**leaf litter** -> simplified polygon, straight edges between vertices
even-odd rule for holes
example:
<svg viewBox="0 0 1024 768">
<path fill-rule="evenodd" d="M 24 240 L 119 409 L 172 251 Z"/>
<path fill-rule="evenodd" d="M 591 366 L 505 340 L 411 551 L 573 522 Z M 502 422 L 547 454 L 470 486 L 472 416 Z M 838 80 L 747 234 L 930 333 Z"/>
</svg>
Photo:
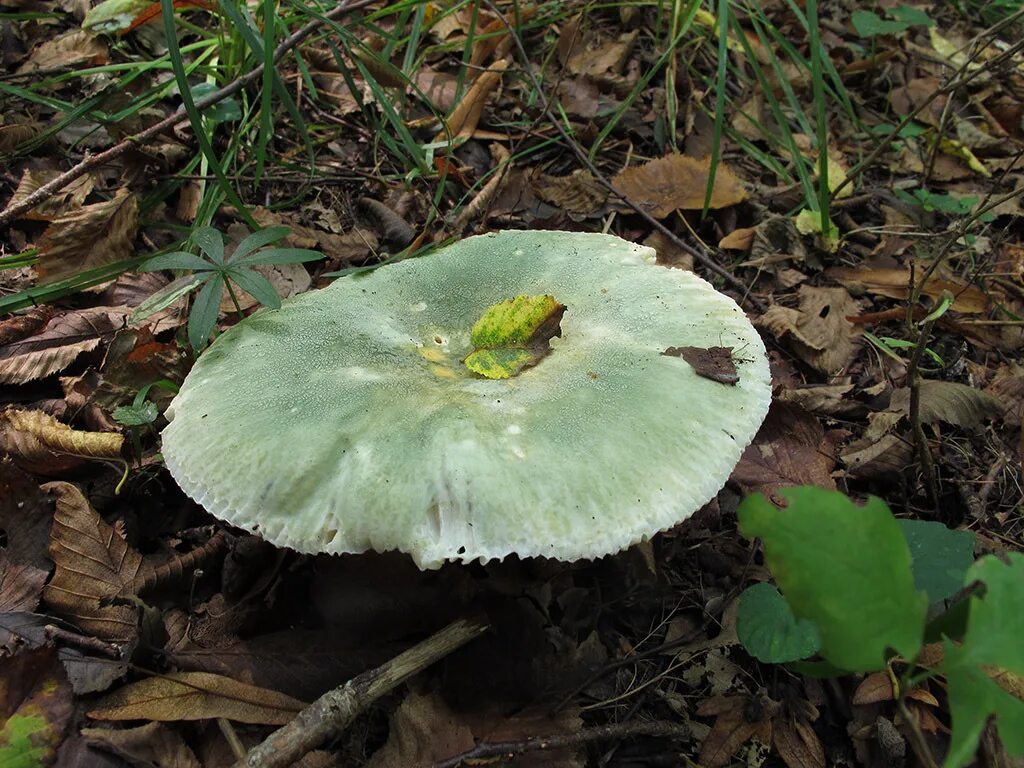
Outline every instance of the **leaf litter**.
<svg viewBox="0 0 1024 768">
<path fill-rule="evenodd" d="M 6 748 L 35 765 L 61 765 L 57 754 L 185 766 L 226 766 L 311 700 L 472 610 L 486 614 L 494 630 L 384 701 L 302 764 L 449 765 L 460 759 L 532 765 L 635 765 L 689 759 L 711 767 L 780 759 L 792 768 L 904 759 L 917 738 L 886 672 L 872 672 L 832 696 L 795 668 L 785 673 L 739 649 L 725 610 L 751 581 L 771 590 L 760 550 L 737 533 L 737 501 L 758 491 L 782 505 L 793 484 L 882 497 L 906 523 L 943 525 L 977 533 L 977 553 L 1020 551 L 1024 314 L 1021 208 L 1024 83 L 1013 35 L 982 35 L 994 20 L 946 9 L 820 7 L 828 100 L 829 215 L 840 236 L 835 250 L 797 226 L 817 216 L 819 174 L 808 37 L 793 10 L 777 3 L 736 15 L 725 32 L 727 84 L 712 184 L 718 20 L 702 8 L 687 22 L 646 7 L 513 7 L 420 3 L 410 17 L 379 3 L 380 17 L 352 13 L 350 41 L 316 31 L 276 66 L 296 94 L 304 128 L 281 101 L 262 173 L 252 173 L 257 122 L 207 123 L 210 139 L 248 211 L 224 205 L 212 165 L 199 166 L 195 131 L 183 126 L 151 135 L 16 214 L 63 170 L 174 113 L 181 99 L 152 65 L 165 54 L 149 4 L 114 9 L 117 37 L 79 26 L 86 7 L 58 19 L 5 18 L 0 250 L 0 513 L 0 638 Z M 321 251 L 323 260 L 257 269 L 280 298 L 326 286 L 332 275 L 419 253 L 453 235 L 520 227 L 614 232 L 657 249 L 659 263 L 706 275 L 705 254 L 748 287 L 733 293 L 769 342 L 776 394 L 769 417 L 718 497 L 690 521 L 632 551 L 594 563 L 511 562 L 421 574 L 394 556 L 307 558 L 224 528 L 179 493 L 160 466 L 158 429 L 174 388 L 196 356 L 188 341 L 190 271 L 136 272 L 129 264 L 176 249 L 194 225 L 212 225 L 236 243 L 252 229 L 248 216 L 262 227 L 287 226 L 283 246 Z M 991 758 L 1019 746 L 1021 660 L 989 638 L 1003 636 L 994 600 L 1017 600 L 1019 555 L 972 566 L 987 591 L 974 593 L 963 645 L 923 644 L 970 713 L 934 682 L 907 692 L 905 704 L 931 748 L 958 763 L 970 759 L 978 738 Z M 744 350 L 712 347 L 678 353 L 702 375 L 733 387 L 729 366 Z M 212 310 L 215 334 L 266 302 L 243 292 L 237 307 L 225 288 Z M 217 10 L 189 8 L 178 40 L 214 45 Z M 916 587 L 950 600 L 957 579 L 914 567 Z M 875 639 L 825 635 L 829 649 L 878 656 Z M 115 417 L 147 387 L 152 420 L 126 425 Z M 201 65 L 221 87 L 248 70 L 228 71 L 226 55 Z M 921 465 L 922 443 L 936 470 L 941 506 L 932 505 Z M 854 582 L 831 573 L 843 559 L 820 550 L 820 569 L 840 592 Z M 877 594 L 909 605 L 904 585 L 877 573 Z M 258 84 L 249 83 L 245 104 L 259 104 Z M 965 538 L 950 559 L 972 558 Z M 664 56 L 671 34 L 680 34 L 676 55 Z M 865 628 L 883 616 L 879 607 L 863 616 Z M 911 651 L 905 632 L 891 641 Z"/>
</svg>

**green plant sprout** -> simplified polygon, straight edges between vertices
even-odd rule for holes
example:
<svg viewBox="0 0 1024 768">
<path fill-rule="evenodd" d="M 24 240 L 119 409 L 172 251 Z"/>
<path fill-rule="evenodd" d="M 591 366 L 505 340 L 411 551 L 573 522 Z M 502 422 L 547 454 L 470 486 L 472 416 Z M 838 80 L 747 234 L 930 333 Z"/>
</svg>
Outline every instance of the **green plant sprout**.
<svg viewBox="0 0 1024 768">
<path fill-rule="evenodd" d="M 133 447 L 136 457 L 142 456 L 141 435 L 141 428 L 153 424 L 159 416 L 159 412 L 155 403 L 147 399 L 150 390 L 154 387 L 165 389 L 173 394 L 178 394 L 179 386 L 171 381 L 164 379 L 147 384 L 140 389 L 130 405 L 116 407 L 112 414 L 115 421 L 124 426 L 129 427 Z"/>
<path fill-rule="evenodd" d="M 765 663 L 790 663 L 800 673 L 828 677 L 889 669 L 897 675 L 900 706 L 906 693 L 929 678 L 945 676 L 952 715 L 951 741 L 944 768 L 960 768 L 973 758 L 981 732 L 992 715 L 1009 755 L 1024 755 L 1024 702 L 1000 682 L 1007 676 L 1024 676 L 1024 647 L 1019 640 L 1024 630 L 1024 555 L 1013 553 L 1005 561 L 990 555 L 974 561 L 975 536 L 972 532 L 951 530 L 932 521 L 897 520 L 883 501 L 874 497 L 860 507 L 841 493 L 803 485 L 781 491 L 789 506 L 780 510 L 759 493 L 744 500 L 737 511 L 743 534 L 763 541 L 765 561 L 780 589 L 767 584 L 754 585 L 741 594 L 737 628 L 740 642 L 751 655 Z M 915 664 L 925 643 L 943 643 L 943 662 L 926 670 Z"/>
<path fill-rule="evenodd" d="M 214 329 L 218 315 L 222 293 L 226 289 L 240 317 L 242 312 L 233 286 L 237 286 L 265 306 L 276 309 L 281 305 L 280 297 L 268 279 L 253 268 L 259 265 L 295 264 L 323 258 L 323 254 L 315 250 L 292 248 L 263 248 L 285 236 L 290 230 L 286 227 L 271 227 L 254 232 L 241 241 L 231 255 L 225 259 L 225 247 L 222 233 L 213 227 L 199 227 L 192 232 L 191 239 L 202 255 L 180 250 L 151 258 L 138 267 L 140 271 L 177 270 L 191 270 L 192 274 L 175 280 L 156 293 L 136 309 L 133 318 L 145 317 L 169 305 L 181 297 L 195 290 L 200 290 L 192 305 L 188 321 L 188 340 L 193 349 L 198 350 L 204 346 Z"/>
</svg>

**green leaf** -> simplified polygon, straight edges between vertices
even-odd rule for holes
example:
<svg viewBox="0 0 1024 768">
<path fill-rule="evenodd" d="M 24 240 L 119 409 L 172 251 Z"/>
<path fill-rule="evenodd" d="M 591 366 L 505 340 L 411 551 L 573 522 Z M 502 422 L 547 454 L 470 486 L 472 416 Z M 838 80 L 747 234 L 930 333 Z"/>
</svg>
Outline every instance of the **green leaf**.
<svg viewBox="0 0 1024 768">
<path fill-rule="evenodd" d="M 861 37 L 870 37 L 891 34 L 898 34 L 906 30 L 910 24 L 902 21 L 892 21 L 883 19 L 873 12 L 862 10 L 857 10 L 851 15 L 851 20 L 856 31 Z"/>
<path fill-rule="evenodd" d="M 0 659 L 0 764 L 6 768 L 43 768 L 56 762 L 57 752 L 74 711 L 71 689 L 54 649 L 45 647 L 37 649 L 22 649 L 11 657 Z"/>
<path fill-rule="evenodd" d="M 228 97 L 202 110 L 203 117 L 214 122 L 233 122 L 242 119 L 242 111 L 237 101 L 233 97 Z M 191 90 L 194 101 L 198 101 L 218 90 L 214 83 L 203 82 L 192 86 Z"/>
<path fill-rule="evenodd" d="M 536 362 L 536 356 L 531 350 L 523 348 L 500 348 L 492 349 L 477 350 L 466 357 L 464 364 L 473 372 L 490 379 L 506 379 L 518 374 L 522 369 Z"/>
<path fill-rule="evenodd" d="M 268 279 L 260 273 L 246 269 L 233 269 L 228 272 L 228 278 L 263 305 L 275 309 L 281 307 L 281 299 Z"/>
<path fill-rule="evenodd" d="M 192 306 L 188 321 L 187 331 L 190 345 L 197 350 L 204 346 L 215 326 L 219 313 L 219 306 L 224 284 L 223 276 L 218 274 L 211 277 L 200 290 Z"/>
<path fill-rule="evenodd" d="M 807 658 L 819 650 L 821 639 L 817 628 L 813 622 L 796 618 L 788 604 L 773 585 L 761 582 L 746 589 L 740 597 L 737 622 L 737 630 L 740 642 L 749 653 L 760 661 L 766 663 L 787 663 Z"/>
<path fill-rule="evenodd" d="M 538 362 L 548 353 L 550 338 L 560 334 L 560 321 L 566 307 L 549 295 L 531 296 L 523 295 L 490 306 L 475 323 L 471 331 L 471 341 L 476 349 L 464 361 L 465 365 L 476 373 L 490 379 L 505 379 Z"/>
<path fill-rule="evenodd" d="M 276 248 L 261 250 L 241 258 L 231 260 L 232 265 L 245 265 L 262 264 L 266 265 L 277 264 L 287 264 L 300 263 L 324 258 L 324 254 L 316 250 L 293 248 Z"/>
<path fill-rule="evenodd" d="M 159 412 L 156 404 L 147 401 L 139 405 L 132 405 L 122 406 L 115 408 L 112 415 L 115 420 L 119 423 L 126 426 L 140 426 L 153 423 L 158 416 Z"/>
<path fill-rule="evenodd" d="M 291 230 L 285 226 L 277 226 L 258 230 L 250 234 L 240 242 L 229 259 L 229 264 L 287 235 Z"/>
<path fill-rule="evenodd" d="M 1020 697 L 1024 681 L 1024 580 L 1024 555 L 1011 552 L 1006 563 L 993 556 L 987 556 L 977 561 L 967 572 L 967 584 L 979 579 L 985 586 L 984 594 L 971 596 L 968 628 L 961 647 L 946 641 L 942 671 L 947 679 L 952 720 L 952 732 L 944 768 L 960 768 L 973 758 L 980 735 L 990 716 L 994 716 L 1002 743 L 1011 756 L 1024 756 L 1024 702 Z"/>
<path fill-rule="evenodd" d="M 215 265 L 199 256 L 183 251 L 179 251 L 153 257 L 145 262 L 139 267 L 139 271 L 155 271 L 168 269 L 173 270 L 208 270 L 215 269 Z"/>
<path fill-rule="evenodd" d="M 910 552 L 894 517 L 882 500 L 873 497 L 862 507 L 856 505 L 843 494 L 803 485 L 782 491 L 790 505 L 781 511 L 759 493 L 744 500 L 738 511 L 743 534 L 763 539 L 766 561 L 795 616 L 815 622 L 821 635 L 821 656 L 838 667 L 859 673 L 883 668 L 891 649 L 908 659 L 915 656 L 921 644 L 928 598 L 914 589 Z"/>
<path fill-rule="evenodd" d="M 140 321 L 160 311 L 197 288 L 206 280 L 212 277 L 211 272 L 198 272 L 178 278 L 157 291 L 137 306 L 130 316 L 133 323 Z"/>
<path fill-rule="evenodd" d="M 952 596 L 963 587 L 965 574 L 974 560 L 975 534 L 968 531 L 953 530 L 938 522 L 900 519 L 898 523 L 910 550 L 915 588 L 927 593 L 929 603 L 935 603 Z"/>
<path fill-rule="evenodd" d="M 105 0 L 87 11 L 81 25 L 81 29 L 98 34 L 111 34 L 128 30 L 134 21 L 138 17 L 152 5 L 152 0 Z"/>
<path fill-rule="evenodd" d="M 215 227 L 203 226 L 193 230 L 191 234 L 191 240 L 218 265 L 224 265 L 224 249 L 223 236 Z"/>
<path fill-rule="evenodd" d="M 935 21 L 923 10 L 909 6 L 898 6 L 888 10 L 888 14 L 899 21 L 912 26 L 922 26 L 931 27 L 935 25 Z"/>
</svg>

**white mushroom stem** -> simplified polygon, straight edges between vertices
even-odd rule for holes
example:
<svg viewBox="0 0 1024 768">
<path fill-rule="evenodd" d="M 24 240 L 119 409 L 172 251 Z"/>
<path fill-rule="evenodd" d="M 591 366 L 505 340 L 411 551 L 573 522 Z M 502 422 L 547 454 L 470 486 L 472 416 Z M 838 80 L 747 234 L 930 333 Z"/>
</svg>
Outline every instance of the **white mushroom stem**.
<svg viewBox="0 0 1024 768">
<path fill-rule="evenodd" d="M 277 768 L 289 765 L 342 731 L 375 701 L 408 679 L 477 637 L 489 628 L 483 621 L 462 619 L 453 623 L 381 666 L 359 675 L 341 686 L 326 693 L 299 713 L 293 721 L 273 733 L 236 764 L 236 768 Z"/>
</svg>

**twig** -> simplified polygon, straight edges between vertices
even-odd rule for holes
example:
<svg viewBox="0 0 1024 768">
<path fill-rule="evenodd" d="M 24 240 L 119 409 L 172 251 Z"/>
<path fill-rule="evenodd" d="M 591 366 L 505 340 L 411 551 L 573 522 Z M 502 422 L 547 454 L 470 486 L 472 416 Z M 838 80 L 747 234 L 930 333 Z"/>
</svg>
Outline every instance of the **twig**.
<svg viewBox="0 0 1024 768">
<path fill-rule="evenodd" d="M 79 634 L 66 630 L 54 625 L 46 625 L 43 630 L 46 637 L 59 643 L 75 647 L 81 650 L 93 652 L 117 660 L 123 657 L 122 651 L 119 647 L 98 638 Z"/>
<path fill-rule="evenodd" d="M 568 147 L 598 183 L 607 189 L 610 194 L 619 199 L 679 248 L 691 255 L 706 268 L 723 279 L 731 286 L 741 292 L 741 296 L 762 313 L 765 309 L 764 304 L 750 294 L 749 287 L 712 259 L 708 253 L 685 242 L 669 228 L 637 203 L 614 187 L 610 180 L 601 172 L 567 131 L 551 107 L 551 103 L 535 73 L 518 32 L 508 22 L 491 0 L 483 0 L 484 4 L 500 19 L 507 29 L 521 59 L 523 68 L 541 101 L 541 108 Z"/>
<path fill-rule="evenodd" d="M 290 765 L 304 755 L 344 729 L 373 702 L 408 679 L 486 631 L 487 625 L 481 621 L 464 619 L 455 622 L 381 666 L 357 676 L 343 685 L 328 692 L 300 712 L 292 722 L 276 731 L 249 752 L 245 759 L 236 764 L 236 768 L 279 768 Z"/>
<path fill-rule="evenodd" d="M 919 726 L 916 718 L 906 705 L 904 697 L 901 695 L 898 700 L 898 708 L 909 732 L 909 741 L 914 752 L 925 768 L 938 768 L 936 761 Z"/>
<path fill-rule="evenodd" d="M 908 374 L 910 393 L 909 416 L 926 492 L 934 510 L 938 510 L 939 498 L 939 488 L 927 440 L 920 418 L 920 403 L 922 379 L 919 368 L 926 347 L 930 338 L 932 328 L 937 318 L 931 318 L 920 328 L 913 353 L 908 368 Z"/>
<path fill-rule="evenodd" d="M 110 148 L 96 155 L 87 155 L 75 166 L 39 188 L 20 202 L 0 212 L 0 227 L 7 225 L 63 189 L 68 184 L 92 170 L 115 159 L 134 147 L 165 131 L 189 120 L 188 114 L 182 109 L 170 116 L 127 138 Z M 314 19 L 283 40 L 274 51 L 273 59 L 274 63 L 316 31 L 326 21 L 334 21 L 354 11 L 373 4 L 376 0 L 352 0 L 340 4 L 320 18 Z M 230 97 L 261 77 L 264 69 L 262 62 L 252 70 L 226 86 L 195 102 L 196 109 L 201 111 Z"/>
<path fill-rule="evenodd" d="M 538 751 L 551 751 L 564 748 L 581 746 L 594 742 L 628 738 L 636 736 L 668 737 L 684 740 L 692 739 L 693 735 L 691 728 L 684 724 L 661 721 L 634 721 L 591 727 L 573 733 L 531 738 L 520 741 L 496 742 L 482 742 L 472 749 L 439 762 L 426 766 L 422 765 L 417 768 L 455 768 L 463 764 L 472 765 L 472 761 L 489 762 L 489 758 L 501 757 L 509 759 L 522 754 Z"/>
</svg>

